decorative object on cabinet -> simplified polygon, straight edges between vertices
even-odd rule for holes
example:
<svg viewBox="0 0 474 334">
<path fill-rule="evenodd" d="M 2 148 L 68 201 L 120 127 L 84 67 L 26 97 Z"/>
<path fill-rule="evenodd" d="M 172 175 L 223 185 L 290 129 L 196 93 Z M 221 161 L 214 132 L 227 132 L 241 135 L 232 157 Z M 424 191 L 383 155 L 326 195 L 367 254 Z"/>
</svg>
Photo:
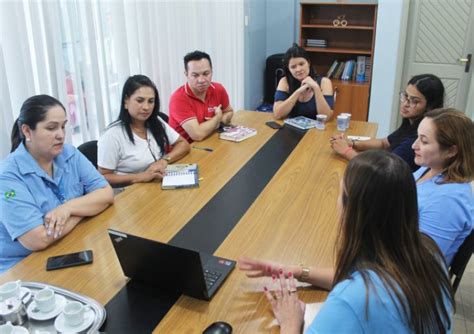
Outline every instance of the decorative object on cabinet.
<svg viewBox="0 0 474 334">
<path fill-rule="evenodd" d="M 301 0 L 300 40 L 300 44 L 309 54 L 316 72 L 330 78 L 333 84 L 333 88 L 337 96 L 334 108 L 334 117 L 341 113 L 348 112 L 352 114 L 352 119 L 366 121 L 368 117 L 368 110 L 370 95 L 372 64 L 374 57 L 377 11 L 377 1 L 372 0 L 352 2 L 313 0 Z"/>
</svg>

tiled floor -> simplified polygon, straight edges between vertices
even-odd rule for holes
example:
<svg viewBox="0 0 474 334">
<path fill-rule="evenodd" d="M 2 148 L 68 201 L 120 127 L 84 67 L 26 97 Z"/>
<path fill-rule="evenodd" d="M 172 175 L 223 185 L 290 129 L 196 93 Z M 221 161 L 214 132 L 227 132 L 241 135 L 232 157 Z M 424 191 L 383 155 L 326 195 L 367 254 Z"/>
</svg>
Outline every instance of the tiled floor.
<svg viewBox="0 0 474 334">
<path fill-rule="evenodd" d="M 474 334 L 474 256 L 472 256 L 462 278 L 460 285 L 456 294 L 456 313 L 454 316 L 454 321 L 453 334 Z"/>
</svg>

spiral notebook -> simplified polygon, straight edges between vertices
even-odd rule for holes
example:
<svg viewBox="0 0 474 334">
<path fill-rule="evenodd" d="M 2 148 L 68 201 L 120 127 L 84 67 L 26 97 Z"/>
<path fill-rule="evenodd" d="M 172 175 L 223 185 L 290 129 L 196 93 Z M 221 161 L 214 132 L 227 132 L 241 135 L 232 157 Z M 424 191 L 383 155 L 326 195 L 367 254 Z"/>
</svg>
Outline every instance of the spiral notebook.
<svg viewBox="0 0 474 334">
<path fill-rule="evenodd" d="M 199 177 L 198 168 L 197 164 L 174 164 L 167 166 L 165 175 L 162 182 L 162 189 L 166 190 L 169 189 L 190 188 L 199 187 Z"/>
</svg>

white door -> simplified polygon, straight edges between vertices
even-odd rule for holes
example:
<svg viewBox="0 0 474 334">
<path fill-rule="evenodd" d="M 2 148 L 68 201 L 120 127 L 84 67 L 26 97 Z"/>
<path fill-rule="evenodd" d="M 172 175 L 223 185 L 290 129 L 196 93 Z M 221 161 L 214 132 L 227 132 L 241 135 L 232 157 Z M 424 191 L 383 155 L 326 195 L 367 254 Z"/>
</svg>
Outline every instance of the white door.
<svg viewBox="0 0 474 334">
<path fill-rule="evenodd" d="M 469 57 L 474 57 L 474 1 L 470 0 L 411 0 L 408 23 L 407 39 L 402 89 L 413 75 L 428 73 L 434 74 L 441 78 L 445 87 L 445 106 L 454 107 L 465 112 L 473 69 L 473 60 L 468 64 L 466 60 Z"/>
</svg>

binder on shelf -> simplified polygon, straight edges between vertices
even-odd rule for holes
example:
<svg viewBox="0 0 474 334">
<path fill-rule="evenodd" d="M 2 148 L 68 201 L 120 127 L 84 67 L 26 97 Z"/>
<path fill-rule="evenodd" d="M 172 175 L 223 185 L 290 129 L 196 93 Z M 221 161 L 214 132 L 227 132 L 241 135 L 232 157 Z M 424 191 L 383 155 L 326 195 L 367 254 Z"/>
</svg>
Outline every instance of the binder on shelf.
<svg viewBox="0 0 474 334">
<path fill-rule="evenodd" d="M 256 135 L 257 134 L 257 130 L 252 128 L 250 128 L 243 126 L 226 126 L 222 129 L 225 130 L 219 135 L 220 139 L 236 142 L 240 142 L 251 137 Z"/>
<path fill-rule="evenodd" d="M 357 82 L 364 82 L 365 80 L 366 59 L 366 57 L 364 56 L 358 56 L 357 59 L 356 79 Z"/>
<path fill-rule="evenodd" d="M 162 181 L 162 189 L 166 190 L 171 189 L 190 188 L 194 188 L 199 186 L 199 175 L 198 168 L 197 164 L 175 164 L 171 165 L 168 165 L 166 169 L 166 173 Z"/>
</svg>

